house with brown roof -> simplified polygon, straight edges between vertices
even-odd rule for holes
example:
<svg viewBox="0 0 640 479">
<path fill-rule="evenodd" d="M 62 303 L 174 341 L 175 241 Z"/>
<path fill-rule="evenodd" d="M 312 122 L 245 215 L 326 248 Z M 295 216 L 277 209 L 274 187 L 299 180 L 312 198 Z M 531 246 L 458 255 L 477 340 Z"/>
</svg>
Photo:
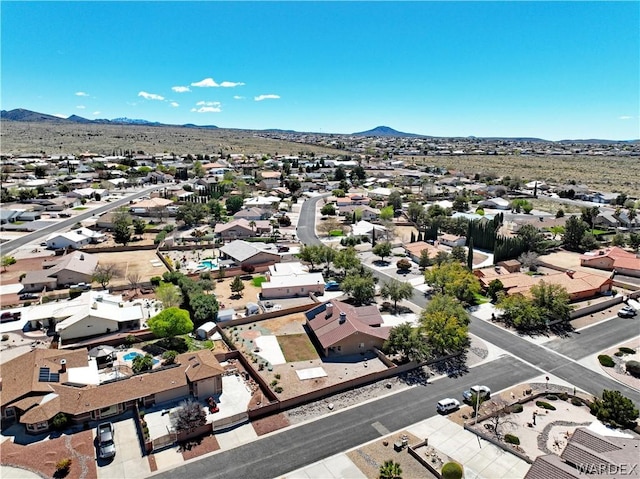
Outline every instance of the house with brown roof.
<svg viewBox="0 0 640 479">
<path fill-rule="evenodd" d="M 79 251 L 75 251 L 61 257 L 55 257 L 52 259 L 47 259 L 42 262 L 42 269 L 27 271 L 24 277 L 21 281 L 23 286 L 22 292 L 37 292 L 45 290 L 53 290 L 71 284 L 75 284 L 83 282 L 90 284 L 98 263 L 97 257 L 90 254 Z"/>
<path fill-rule="evenodd" d="M 390 327 L 382 326 L 383 320 L 376 305 L 356 307 L 337 300 L 331 300 L 315 307 L 305 313 L 307 325 L 312 332 L 315 340 L 325 357 L 353 355 L 366 352 L 375 348 L 381 349 L 384 343 L 389 338 Z"/>
<path fill-rule="evenodd" d="M 241 239 L 257 236 L 263 233 L 268 233 L 272 230 L 271 223 L 267 220 L 249 221 L 243 218 L 239 218 L 228 223 L 218 223 L 215 225 L 214 234 L 218 237 L 226 241 Z"/>
<path fill-rule="evenodd" d="M 619 247 L 613 247 L 609 248 L 588 252 L 580 256 L 581 266 L 583 266 L 610 271 L 616 271 L 616 273 L 631 276 L 640 277 L 640 256 L 634 253 L 625 250 Z"/>
<path fill-rule="evenodd" d="M 640 478 L 640 463 L 639 459 L 640 441 L 639 437 L 631 437 L 603 436 L 587 428 L 578 428 L 574 432 L 561 455 L 557 456 L 552 454 L 537 457 L 527 473 L 524 479 L 575 479 L 579 478 L 598 479 L 610 479 L 623 477 L 636 479 Z"/>
<path fill-rule="evenodd" d="M 410 258 L 413 262 L 419 263 L 423 249 L 428 252 L 429 258 L 433 258 L 437 255 L 439 251 L 437 247 L 421 240 L 416 242 L 410 243 L 404 245 L 405 252 Z"/>
<path fill-rule="evenodd" d="M 175 364 L 118 379 L 101 380 L 95 358 L 90 358 L 87 348 L 75 350 L 35 349 L 0 365 L 0 382 L 1 392 L 0 409 L 2 420 L 16 421 L 24 425 L 28 433 L 39 433 L 49 430 L 53 419 L 59 413 L 65 413 L 75 423 L 103 419 L 114 416 L 134 407 L 136 403 L 145 407 L 179 399 L 188 396 L 203 399 L 222 392 L 222 375 L 224 371 L 210 349 L 177 355 Z"/>
<path fill-rule="evenodd" d="M 473 271 L 480 281 L 482 287 L 486 290 L 491 282 L 496 279 L 500 280 L 507 294 L 522 294 L 529 297 L 531 287 L 543 281 L 547 284 L 553 284 L 564 287 L 568 293 L 571 301 L 585 299 L 608 293 L 612 289 L 613 283 L 611 278 L 579 271 L 570 271 L 553 273 L 532 276 L 521 272 L 515 272 L 511 273 L 503 267 L 498 266 L 491 268 L 485 268 Z"/>
</svg>

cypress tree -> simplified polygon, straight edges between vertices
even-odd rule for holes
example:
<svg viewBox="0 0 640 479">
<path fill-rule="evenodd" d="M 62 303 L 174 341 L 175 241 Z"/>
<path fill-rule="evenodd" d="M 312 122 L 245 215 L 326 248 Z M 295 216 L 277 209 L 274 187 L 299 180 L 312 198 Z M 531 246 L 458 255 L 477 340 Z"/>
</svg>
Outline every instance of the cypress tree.
<svg viewBox="0 0 640 479">
<path fill-rule="evenodd" d="M 469 270 L 473 270 L 473 257 L 474 253 L 473 244 L 473 239 L 472 237 L 469 241 L 468 251 L 467 256 L 467 266 Z"/>
</svg>

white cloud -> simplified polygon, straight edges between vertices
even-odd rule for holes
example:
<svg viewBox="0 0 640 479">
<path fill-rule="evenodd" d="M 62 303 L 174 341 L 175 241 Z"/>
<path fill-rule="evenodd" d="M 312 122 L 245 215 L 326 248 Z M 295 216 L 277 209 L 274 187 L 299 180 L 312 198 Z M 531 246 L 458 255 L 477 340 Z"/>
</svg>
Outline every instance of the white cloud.
<svg viewBox="0 0 640 479">
<path fill-rule="evenodd" d="M 191 91 L 189 87 L 187 86 L 175 86 L 171 89 L 175 92 L 180 93 L 189 92 Z"/>
<path fill-rule="evenodd" d="M 59 113 L 55 113 L 57 114 L 52 115 L 59 118 L 64 118 L 64 119 L 68 118 L 68 115 L 63 114 Z"/>
<path fill-rule="evenodd" d="M 242 82 L 234 82 L 224 81 L 218 86 L 225 88 L 231 88 L 239 86 L 243 86 L 246 84 Z"/>
<path fill-rule="evenodd" d="M 160 95 L 144 92 L 146 91 L 140 91 L 138 94 L 139 97 L 142 97 L 149 100 L 161 100 L 159 101 L 165 100 L 163 99 L 165 98 Z"/>
<path fill-rule="evenodd" d="M 630 120 L 634 118 L 633 116 L 623 115 L 618 118 L 620 120 Z"/>
<path fill-rule="evenodd" d="M 245 97 L 237 95 L 233 96 L 233 99 L 237 100 L 241 100 L 245 99 Z"/>
<path fill-rule="evenodd" d="M 95 111 L 94 110 L 93 115 L 98 115 L 102 112 L 98 111 Z"/>
<path fill-rule="evenodd" d="M 210 106 L 217 107 L 221 106 L 221 103 L 219 102 L 215 102 L 211 101 L 207 102 L 203 101 L 200 101 L 195 104 L 198 106 Z"/>
<path fill-rule="evenodd" d="M 255 102 L 256 101 L 262 101 L 268 99 L 280 99 L 280 97 L 279 95 L 271 94 L 264 94 L 254 97 Z"/>
<path fill-rule="evenodd" d="M 179 103 L 178 103 L 174 101 L 169 104 L 173 107 L 179 107 Z"/>
<path fill-rule="evenodd" d="M 77 105 L 76 108 L 79 109 L 84 109 L 87 108 L 83 105 Z"/>
<path fill-rule="evenodd" d="M 245 83 L 239 82 L 234 82 L 224 81 L 220 84 L 216 83 L 213 79 L 209 77 L 202 80 L 198 82 L 191 83 L 191 86 L 198 87 L 216 87 L 231 88 L 245 85 Z"/>
<path fill-rule="evenodd" d="M 79 91 L 74 94 L 77 96 L 84 97 L 88 97 L 89 95 L 88 93 L 81 91 Z"/>
<path fill-rule="evenodd" d="M 221 106 L 202 106 L 199 108 L 193 108 L 192 107 L 191 112 L 204 113 L 215 113 L 220 112 L 222 111 L 220 107 Z"/>
</svg>

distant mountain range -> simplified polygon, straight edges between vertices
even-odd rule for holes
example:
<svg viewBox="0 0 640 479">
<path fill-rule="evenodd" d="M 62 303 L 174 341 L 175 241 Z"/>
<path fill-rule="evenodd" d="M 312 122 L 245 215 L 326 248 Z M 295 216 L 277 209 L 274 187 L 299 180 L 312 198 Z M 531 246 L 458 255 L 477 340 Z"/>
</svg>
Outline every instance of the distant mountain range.
<svg viewBox="0 0 640 479">
<path fill-rule="evenodd" d="M 141 125 L 159 127 L 167 126 L 190 128 L 218 129 L 216 125 L 201 125 L 189 124 L 175 125 L 149 121 L 142 119 L 131 119 L 124 117 L 112 119 L 99 119 L 91 120 L 75 115 L 65 118 L 23 109 L 16 109 L 8 111 L 4 110 L 0 111 L 0 119 L 21 122 L 48 122 L 64 124 L 101 124 L 124 125 Z M 437 137 L 412 133 L 401 132 L 387 126 L 378 126 L 370 130 L 352 133 L 351 136 L 376 137 L 399 137 L 422 138 L 437 138 Z M 586 139 L 572 140 L 568 139 L 557 141 L 552 143 L 566 144 L 571 143 L 589 144 L 636 143 L 640 143 L 639 139 L 623 141 L 596 139 Z M 477 139 L 495 141 L 503 140 L 529 142 L 552 142 L 546 139 L 522 137 L 482 137 Z M 266 129 L 260 131 L 278 133 L 302 133 L 292 130 Z M 475 139 L 477 138 L 472 136 L 465 139 Z M 466 138 L 452 137 L 462 139 Z"/>
</svg>

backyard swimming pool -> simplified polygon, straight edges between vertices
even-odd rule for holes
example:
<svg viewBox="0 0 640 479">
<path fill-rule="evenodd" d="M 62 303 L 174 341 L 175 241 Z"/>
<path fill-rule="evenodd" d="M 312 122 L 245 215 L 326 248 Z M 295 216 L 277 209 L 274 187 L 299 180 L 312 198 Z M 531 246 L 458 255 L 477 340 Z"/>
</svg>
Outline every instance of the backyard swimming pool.
<svg viewBox="0 0 640 479">
<path fill-rule="evenodd" d="M 138 356 L 143 356 L 142 354 L 134 351 L 134 352 L 127 353 L 127 354 L 123 356 L 123 359 L 126 361 L 133 361 L 134 358 Z M 160 362 L 159 360 L 154 358 L 153 361 L 153 363 L 154 365 Z"/>
<path fill-rule="evenodd" d="M 213 260 L 204 260 L 200 262 L 200 266 L 211 270 L 219 268 L 218 267 L 218 263 Z"/>
</svg>

